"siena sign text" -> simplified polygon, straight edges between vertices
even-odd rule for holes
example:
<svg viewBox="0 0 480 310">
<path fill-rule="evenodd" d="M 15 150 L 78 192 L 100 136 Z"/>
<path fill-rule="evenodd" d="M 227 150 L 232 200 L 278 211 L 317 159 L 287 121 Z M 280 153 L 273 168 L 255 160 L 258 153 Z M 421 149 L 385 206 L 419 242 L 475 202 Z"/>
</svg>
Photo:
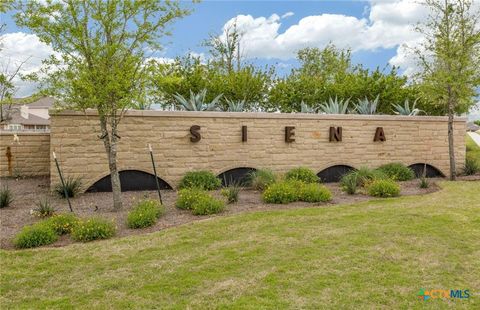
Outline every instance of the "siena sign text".
<svg viewBox="0 0 480 310">
<path fill-rule="evenodd" d="M 329 128 L 329 142 L 342 142 L 342 127 L 333 127 L 333 126 Z M 190 141 L 193 143 L 199 142 L 202 138 L 201 133 L 201 126 L 197 125 L 190 126 Z M 295 126 L 287 126 L 284 128 L 285 132 L 285 142 L 290 143 L 295 142 Z M 386 137 L 384 132 L 383 127 L 377 127 L 373 136 L 373 142 L 382 142 L 386 141 Z M 248 142 L 248 130 L 247 126 L 241 126 L 241 142 Z"/>
</svg>

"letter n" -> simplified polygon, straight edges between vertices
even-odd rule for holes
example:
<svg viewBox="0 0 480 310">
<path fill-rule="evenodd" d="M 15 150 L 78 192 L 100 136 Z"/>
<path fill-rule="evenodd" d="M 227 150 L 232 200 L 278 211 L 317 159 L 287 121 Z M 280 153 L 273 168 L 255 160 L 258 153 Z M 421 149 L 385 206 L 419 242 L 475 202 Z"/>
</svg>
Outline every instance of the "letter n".
<svg viewBox="0 0 480 310">
<path fill-rule="evenodd" d="M 338 128 L 332 127 L 330 127 L 329 136 L 329 140 L 330 142 L 339 141 L 339 142 L 342 141 L 342 127 L 336 127 Z"/>
<path fill-rule="evenodd" d="M 377 127 L 376 130 L 374 138 L 374 142 L 378 142 L 379 141 L 383 142 L 386 141 L 386 137 L 384 132 L 383 127 Z"/>
</svg>

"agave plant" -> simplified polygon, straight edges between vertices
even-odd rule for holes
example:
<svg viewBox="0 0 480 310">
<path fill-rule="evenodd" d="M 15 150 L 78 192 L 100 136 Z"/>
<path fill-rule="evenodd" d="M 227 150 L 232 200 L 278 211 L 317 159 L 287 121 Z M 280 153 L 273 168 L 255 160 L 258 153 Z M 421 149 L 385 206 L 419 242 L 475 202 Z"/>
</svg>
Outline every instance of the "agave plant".
<svg viewBox="0 0 480 310">
<path fill-rule="evenodd" d="M 423 111 L 417 108 L 416 109 L 416 104 L 418 100 L 419 99 L 416 99 L 411 107 L 410 107 L 408 98 L 406 99 L 404 103 L 404 107 L 399 104 L 394 104 L 393 106 L 395 110 L 394 113 L 398 115 L 402 115 L 413 116 L 418 115 L 418 114 Z"/>
<path fill-rule="evenodd" d="M 312 107 L 308 105 L 302 101 L 301 104 L 301 113 L 316 113 L 315 108 Z"/>
<path fill-rule="evenodd" d="M 218 110 L 218 105 L 219 101 L 223 94 L 221 94 L 216 97 L 209 103 L 205 102 L 207 90 L 204 89 L 197 94 L 190 91 L 190 97 L 191 98 L 187 99 L 178 93 L 173 95 L 181 109 L 188 111 L 213 111 Z"/>
<path fill-rule="evenodd" d="M 235 101 L 227 99 L 226 100 L 228 106 L 226 111 L 231 112 L 244 112 L 245 110 L 245 105 L 246 101 L 244 100 L 239 100 Z"/>
<path fill-rule="evenodd" d="M 358 99 L 358 104 L 355 105 L 355 107 L 354 111 L 359 114 L 371 115 L 376 114 L 377 107 L 379 98 L 378 94 L 377 97 L 372 101 L 365 97 L 365 99 Z"/>
<path fill-rule="evenodd" d="M 334 100 L 330 97 L 328 102 L 324 102 L 324 103 L 320 105 L 319 110 L 320 113 L 327 114 L 346 114 L 348 111 L 348 104 L 350 99 L 342 100 L 338 100 L 336 96 Z"/>
</svg>

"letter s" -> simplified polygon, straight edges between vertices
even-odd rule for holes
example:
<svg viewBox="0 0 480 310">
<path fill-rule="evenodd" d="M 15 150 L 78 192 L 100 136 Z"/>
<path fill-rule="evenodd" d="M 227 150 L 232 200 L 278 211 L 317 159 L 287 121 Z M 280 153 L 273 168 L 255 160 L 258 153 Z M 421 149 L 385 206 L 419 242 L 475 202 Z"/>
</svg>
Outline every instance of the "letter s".
<svg viewBox="0 0 480 310">
<path fill-rule="evenodd" d="M 194 125 L 190 127 L 190 132 L 192 136 L 190 137 L 190 141 L 194 143 L 199 142 L 201 139 L 201 135 L 199 131 L 200 130 L 200 126 L 196 125 Z"/>
</svg>

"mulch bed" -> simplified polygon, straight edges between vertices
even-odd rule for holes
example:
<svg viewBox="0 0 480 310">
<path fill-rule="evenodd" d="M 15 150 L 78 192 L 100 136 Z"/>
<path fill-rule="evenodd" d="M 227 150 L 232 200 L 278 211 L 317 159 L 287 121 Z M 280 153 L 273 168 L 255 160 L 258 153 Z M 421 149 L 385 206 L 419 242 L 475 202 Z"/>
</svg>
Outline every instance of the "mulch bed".
<svg viewBox="0 0 480 310">
<path fill-rule="evenodd" d="M 72 205 L 76 214 L 81 217 L 97 216 L 115 220 L 118 227 L 116 238 L 130 235 L 143 234 L 208 218 L 213 216 L 194 216 L 189 211 L 176 209 L 175 204 L 177 194 L 174 190 L 162 191 L 163 202 L 166 207 L 166 212 L 153 227 L 142 229 L 129 229 L 126 225 L 126 219 L 128 212 L 137 201 L 146 197 L 157 199 L 158 195 L 156 191 L 133 192 L 123 192 L 124 209 L 117 212 L 112 211 L 112 198 L 111 193 L 86 193 L 72 199 Z M 31 215 L 30 211 L 36 207 L 36 202 L 47 197 L 57 213 L 69 211 L 67 202 L 50 194 L 48 178 L 7 179 L 3 178 L 0 181 L 2 185 L 6 184 L 14 194 L 14 201 L 10 207 L 0 209 L 0 248 L 9 249 L 13 248 L 12 240 L 14 236 L 23 226 L 35 223 L 42 219 Z M 332 202 L 319 204 L 299 202 L 284 205 L 266 204 L 261 201 L 261 192 L 244 188 L 240 193 L 238 202 L 227 206 L 226 210 L 220 214 L 214 216 L 226 216 L 243 212 L 300 208 L 309 207 L 327 207 L 337 204 L 349 204 L 369 200 L 373 198 L 362 194 L 348 195 L 342 192 L 338 183 L 324 184 L 332 191 L 333 197 Z M 441 179 L 430 179 L 431 186 L 426 189 L 419 189 L 417 180 L 401 182 L 401 195 L 414 195 L 432 193 L 440 188 L 434 183 Z M 69 237 L 64 236 L 51 246 L 57 247 L 72 243 Z M 215 191 L 214 195 L 220 197 L 220 191 Z M 478 176 L 470 179 L 480 179 Z"/>
</svg>

